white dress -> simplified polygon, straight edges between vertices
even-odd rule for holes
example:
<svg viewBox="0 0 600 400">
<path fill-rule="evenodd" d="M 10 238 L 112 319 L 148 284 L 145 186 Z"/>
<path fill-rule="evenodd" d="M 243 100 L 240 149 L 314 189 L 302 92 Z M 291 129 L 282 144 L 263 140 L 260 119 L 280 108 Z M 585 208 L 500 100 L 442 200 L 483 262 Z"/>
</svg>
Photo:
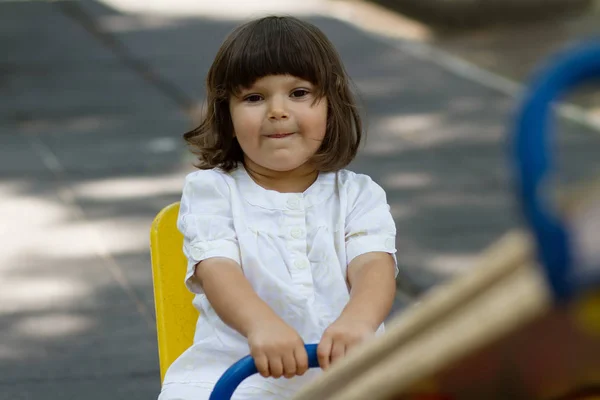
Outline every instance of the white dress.
<svg viewBox="0 0 600 400">
<path fill-rule="evenodd" d="M 306 343 L 318 343 L 324 330 L 339 316 L 349 299 L 346 269 L 351 260 L 361 254 L 374 251 L 387 252 L 395 256 L 395 226 L 384 190 L 367 176 L 344 170 L 333 173 L 320 173 L 316 181 L 303 193 L 281 193 L 263 188 L 254 182 L 242 166 L 230 173 L 216 169 L 195 171 L 186 177 L 177 228 L 184 234 L 184 252 L 189 260 L 185 284 L 196 295 L 192 303 L 200 311 L 193 344 L 168 369 L 162 389 L 189 386 L 209 392 L 226 369 L 250 352 L 246 339 L 221 321 L 193 276 L 195 264 L 212 257 L 228 257 L 241 265 L 244 274 L 258 295 L 285 321 L 296 330 Z M 312 368 L 304 376 L 287 379 L 264 378 L 257 374 L 241 383 L 239 393 L 257 393 L 256 400 L 270 395 L 281 395 L 272 398 L 289 398 L 301 386 L 321 372 Z M 159 399 L 171 398 L 165 395 Z"/>
</svg>

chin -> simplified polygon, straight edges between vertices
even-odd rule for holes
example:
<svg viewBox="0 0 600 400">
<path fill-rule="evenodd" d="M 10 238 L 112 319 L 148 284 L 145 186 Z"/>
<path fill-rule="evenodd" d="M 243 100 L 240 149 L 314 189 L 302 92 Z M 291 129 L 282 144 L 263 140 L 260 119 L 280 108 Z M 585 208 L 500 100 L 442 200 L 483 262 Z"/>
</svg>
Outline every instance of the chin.
<svg viewBox="0 0 600 400">
<path fill-rule="evenodd" d="M 265 165 L 265 167 L 271 170 L 279 172 L 288 172 L 294 170 L 303 166 L 306 162 L 306 161 L 291 162 L 289 161 L 283 161 L 281 162 L 275 162 L 268 164 L 270 165 Z"/>
</svg>

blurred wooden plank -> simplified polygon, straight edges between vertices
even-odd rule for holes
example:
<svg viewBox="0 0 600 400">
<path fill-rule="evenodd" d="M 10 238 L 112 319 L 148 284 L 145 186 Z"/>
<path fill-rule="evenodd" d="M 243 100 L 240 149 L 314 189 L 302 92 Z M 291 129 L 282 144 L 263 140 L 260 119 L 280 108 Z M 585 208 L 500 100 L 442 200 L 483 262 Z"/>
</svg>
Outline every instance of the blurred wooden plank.
<svg viewBox="0 0 600 400">
<path fill-rule="evenodd" d="M 569 304 L 559 305 L 555 303 L 542 270 L 533 260 L 531 240 L 523 233 L 513 232 L 483 253 L 473 272 L 435 290 L 421 302 L 393 320 L 384 336 L 358 348 L 294 398 L 298 400 L 321 399 L 339 400 L 380 399 L 414 399 L 424 395 L 436 395 L 454 399 L 554 399 L 576 390 L 600 391 L 600 289 L 583 293 Z M 600 219 L 588 218 L 599 214 L 589 211 L 600 210 L 600 185 L 595 184 L 573 191 L 571 196 L 562 201 L 578 242 L 591 234 L 579 232 L 583 225 L 600 226 Z M 600 244 L 600 236 L 591 237 L 592 244 Z M 600 246 L 589 248 L 577 247 L 589 252 Z"/>
</svg>

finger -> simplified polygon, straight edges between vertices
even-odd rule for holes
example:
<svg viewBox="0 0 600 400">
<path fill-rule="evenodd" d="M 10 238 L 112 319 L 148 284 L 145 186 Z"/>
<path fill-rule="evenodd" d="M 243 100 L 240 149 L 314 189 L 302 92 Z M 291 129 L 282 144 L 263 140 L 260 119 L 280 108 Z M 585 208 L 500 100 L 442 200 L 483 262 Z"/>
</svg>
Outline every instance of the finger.
<svg viewBox="0 0 600 400">
<path fill-rule="evenodd" d="M 291 378 L 295 376 L 297 371 L 297 369 L 296 360 L 293 352 L 291 352 L 287 354 L 282 358 L 283 368 L 283 376 L 286 378 Z"/>
<path fill-rule="evenodd" d="M 324 370 L 328 368 L 330 363 L 330 358 L 333 341 L 328 335 L 324 335 L 321 340 L 317 348 L 317 354 L 320 367 Z"/>
<path fill-rule="evenodd" d="M 296 362 L 296 375 L 303 375 L 308 369 L 309 368 L 308 357 L 306 350 L 303 345 L 295 349 L 294 354 Z"/>
<path fill-rule="evenodd" d="M 268 359 L 267 359 L 266 355 L 262 354 L 255 357 L 254 358 L 255 365 L 260 375 L 264 377 L 269 377 L 270 375 Z"/>
<path fill-rule="evenodd" d="M 344 357 L 346 352 L 346 347 L 344 343 L 338 340 L 338 341 L 334 342 L 332 347 L 331 356 L 331 364 L 335 363 L 338 360 Z"/>
<path fill-rule="evenodd" d="M 273 357 L 269 358 L 269 364 L 270 376 L 271 376 L 275 378 L 279 378 L 282 376 L 283 372 L 283 366 L 282 359 L 279 357 Z"/>
</svg>

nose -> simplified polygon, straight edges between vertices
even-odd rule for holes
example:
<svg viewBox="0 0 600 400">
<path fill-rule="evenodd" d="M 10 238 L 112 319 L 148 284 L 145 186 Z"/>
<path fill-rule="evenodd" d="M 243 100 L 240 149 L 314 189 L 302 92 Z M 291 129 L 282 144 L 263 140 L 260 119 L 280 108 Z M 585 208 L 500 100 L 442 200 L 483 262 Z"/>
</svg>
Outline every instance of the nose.
<svg viewBox="0 0 600 400">
<path fill-rule="evenodd" d="M 285 120 L 289 118 L 289 113 L 285 106 L 284 101 L 274 99 L 270 102 L 270 106 L 268 116 L 269 120 L 275 121 L 280 120 Z"/>
</svg>

